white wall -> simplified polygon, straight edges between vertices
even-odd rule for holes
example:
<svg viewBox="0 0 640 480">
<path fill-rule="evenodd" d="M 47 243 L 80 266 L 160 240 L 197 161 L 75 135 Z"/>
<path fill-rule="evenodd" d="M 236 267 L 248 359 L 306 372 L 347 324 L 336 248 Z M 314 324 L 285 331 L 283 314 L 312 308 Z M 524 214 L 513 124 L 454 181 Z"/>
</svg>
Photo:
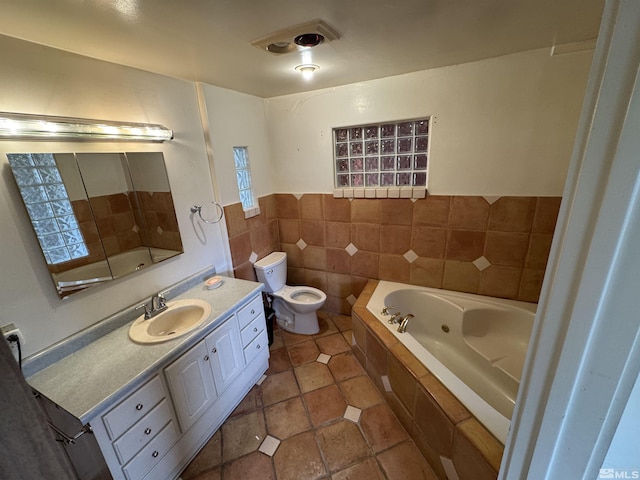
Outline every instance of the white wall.
<svg viewBox="0 0 640 480">
<path fill-rule="evenodd" d="M 436 117 L 431 139 L 429 191 L 433 194 L 464 195 L 517 195 L 556 196 L 562 193 L 593 51 L 550 57 L 548 48 L 460 65 L 299 94 L 272 98 L 265 101 L 274 168 L 275 191 L 295 193 L 314 192 L 330 192 L 333 188 L 332 128 L 336 127 L 415 118 L 431 115 Z"/>
<path fill-rule="evenodd" d="M 12 142 L 0 142 L 0 161 L 2 165 L 2 187 L 0 191 L 0 219 L 3 225 L 0 240 L 0 266 L 2 273 L 0 293 L 0 325 L 13 322 L 22 330 L 26 339 L 25 355 L 30 355 L 142 299 L 211 265 L 224 272 L 231 269 L 222 252 L 228 248 L 217 225 L 202 225 L 192 220 L 189 206 L 213 199 L 212 185 L 202 132 L 195 84 L 75 55 L 0 36 L 0 104 L 3 111 L 163 124 L 175 131 L 175 140 L 164 144 Z M 64 301 L 59 300 L 17 190 L 5 153 L 30 152 L 80 152 L 159 151 L 164 154 L 185 250 L 184 254 L 104 287 L 95 287 L 86 292 L 76 294 Z"/>
<path fill-rule="evenodd" d="M 207 116 L 216 177 L 222 206 L 240 202 L 233 156 L 233 147 L 248 146 L 253 189 L 256 199 L 274 192 L 270 148 L 263 99 L 258 97 L 206 84 L 200 84 Z"/>
</svg>

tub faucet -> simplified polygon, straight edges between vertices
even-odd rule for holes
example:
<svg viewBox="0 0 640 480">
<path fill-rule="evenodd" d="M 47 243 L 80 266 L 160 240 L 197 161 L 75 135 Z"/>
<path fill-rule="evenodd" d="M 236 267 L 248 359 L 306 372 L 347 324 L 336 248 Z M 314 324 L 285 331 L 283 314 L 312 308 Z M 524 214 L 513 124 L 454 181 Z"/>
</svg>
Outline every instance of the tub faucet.
<svg viewBox="0 0 640 480">
<path fill-rule="evenodd" d="M 387 306 L 382 308 L 381 314 L 384 316 L 386 316 L 390 315 L 390 311 L 396 308 L 393 306 Z"/>
<path fill-rule="evenodd" d="M 407 314 L 402 320 L 397 330 L 400 334 L 405 332 L 408 325 L 410 319 L 414 318 L 414 315 L 410 314 Z"/>
<path fill-rule="evenodd" d="M 394 324 L 399 323 L 401 316 L 402 318 L 402 314 L 401 312 L 397 312 L 393 314 L 392 314 L 390 318 L 387 320 L 389 324 Z"/>
</svg>

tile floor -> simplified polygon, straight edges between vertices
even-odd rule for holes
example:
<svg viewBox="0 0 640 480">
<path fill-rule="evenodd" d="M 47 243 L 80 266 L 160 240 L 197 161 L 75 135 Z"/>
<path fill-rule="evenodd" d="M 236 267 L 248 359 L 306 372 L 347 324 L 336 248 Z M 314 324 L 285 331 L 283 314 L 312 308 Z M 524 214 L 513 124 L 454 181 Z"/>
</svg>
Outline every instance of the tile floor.
<svg viewBox="0 0 640 480">
<path fill-rule="evenodd" d="M 315 336 L 296 335 L 276 329 L 271 347 L 270 367 L 260 385 L 256 385 L 181 475 L 181 480 L 308 480 L 323 479 L 346 480 L 417 480 L 437 478 L 351 351 L 351 317 L 320 312 L 321 331 Z"/>
</svg>

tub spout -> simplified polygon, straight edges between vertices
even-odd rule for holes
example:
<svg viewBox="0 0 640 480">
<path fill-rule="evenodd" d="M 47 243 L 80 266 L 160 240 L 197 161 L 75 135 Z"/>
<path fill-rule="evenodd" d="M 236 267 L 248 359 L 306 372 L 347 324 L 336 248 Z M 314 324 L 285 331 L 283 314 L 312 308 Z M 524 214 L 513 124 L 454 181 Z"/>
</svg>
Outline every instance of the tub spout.
<svg viewBox="0 0 640 480">
<path fill-rule="evenodd" d="M 410 314 L 407 314 L 401 321 L 399 326 L 397 330 L 400 334 L 405 332 L 408 325 L 410 319 L 414 318 L 414 315 Z"/>
</svg>

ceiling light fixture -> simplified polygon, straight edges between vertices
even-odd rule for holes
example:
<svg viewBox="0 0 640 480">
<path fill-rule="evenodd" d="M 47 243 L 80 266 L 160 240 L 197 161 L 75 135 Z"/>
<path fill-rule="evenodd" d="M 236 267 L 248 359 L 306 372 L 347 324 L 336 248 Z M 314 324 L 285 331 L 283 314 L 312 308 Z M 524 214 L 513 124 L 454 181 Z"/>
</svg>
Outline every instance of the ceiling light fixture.
<svg viewBox="0 0 640 480">
<path fill-rule="evenodd" d="M 132 141 L 163 142 L 173 139 L 173 131 L 161 125 L 105 121 L 76 118 L 0 112 L 0 140 L 37 140 L 62 141 L 66 140 L 103 141 Z"/>
<path fill-rule="evenodd" d="M 295 67 L 295 71 L 296 70 L 302 73 L 304 79 L 309 80 L 313 77 L 314 72 L 320 68 L 319 66 L 312 64 L 303 64 Z"/>
</svg>

